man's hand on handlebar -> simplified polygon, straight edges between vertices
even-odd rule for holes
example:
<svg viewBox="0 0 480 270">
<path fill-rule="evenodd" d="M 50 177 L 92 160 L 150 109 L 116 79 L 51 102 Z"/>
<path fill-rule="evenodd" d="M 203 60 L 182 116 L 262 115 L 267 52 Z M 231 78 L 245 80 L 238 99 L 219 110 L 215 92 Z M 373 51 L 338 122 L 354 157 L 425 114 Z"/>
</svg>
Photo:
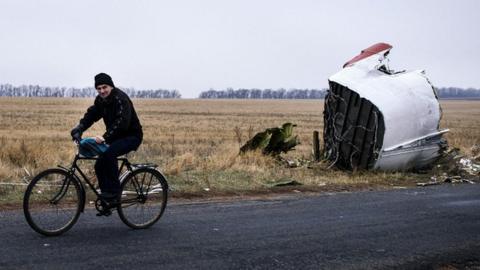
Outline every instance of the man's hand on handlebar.
<svg viewBox="0 0 480 270">
<path fill-rule="evenodd" d="M 79 124 L 78 126 L 77 126 L 71 130 L 71 132 L 72 140 L 73 140 L 78 143 L 80 143 L 82 134 L 83 133 L 81 128 Z"/>
</svg>

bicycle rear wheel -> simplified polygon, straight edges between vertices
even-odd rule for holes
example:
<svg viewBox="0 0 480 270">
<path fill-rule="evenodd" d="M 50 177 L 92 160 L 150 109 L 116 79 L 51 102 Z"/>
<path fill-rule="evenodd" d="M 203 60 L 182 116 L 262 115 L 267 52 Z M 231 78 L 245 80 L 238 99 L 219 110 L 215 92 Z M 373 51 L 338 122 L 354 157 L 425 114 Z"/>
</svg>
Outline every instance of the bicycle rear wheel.
<svg viewBox="0 0 480 270">
<path fill-rule="evenodd" d="M 160 219 L 166 207 L 168 191 L 168 185 L 166 180 L 162 174 L 156 170 L 151 168 L 144 168 L 133 171 L 123 182 L 122 187 L 121 201 L 118 207 L 118 213 L 122 221 L 131 228 L 138 229 L 148 228 Z"/>
<path fill-rule="evenodd" d="M 36 232 L 48 236 L 54 236 L 62 234 L 71 228 L 77 220 L 79 216 L 82 201 L 80 185 L 77 180 L 72 178 L 66 171 L 59 169 L 49 169 L 40 173 L 32 180 L 28 186 L 24 196 L 23 207 L 25 216 L 28 223 Z"/>
</svg>

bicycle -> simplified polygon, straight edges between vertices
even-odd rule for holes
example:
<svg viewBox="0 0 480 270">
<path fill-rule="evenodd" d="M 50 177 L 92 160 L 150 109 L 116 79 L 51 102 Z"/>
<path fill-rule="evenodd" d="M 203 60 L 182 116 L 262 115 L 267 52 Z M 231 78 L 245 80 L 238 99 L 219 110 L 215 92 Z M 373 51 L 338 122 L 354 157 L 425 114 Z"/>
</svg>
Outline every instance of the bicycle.
<svg viewBox="0 0 480 270">
<path fill-rule="evenodd" d="M 157 165 L 152 163 L 136 164 L 130 163 L 126 157 L 118 157 L 117 160 L 122 163 L 119 167 L 119 173 L 125 168 L 127 169 L 120 176 L 121 194 L 119 200 L 113 202 L 103 199 L 95 186 L 76 163 L 80 160 L 97 160 L 97 157 L 87 157 L 80 155 L 78 150 L 70 167 L 65 167 L 60 165 L 56 168 L 50 168 L 36 175 L 29 184 L 25 192 L 23 203 L 25 218 L 32 229 L 45 236 L 57 236 L 71 229 L 85 209 L 86 199 L 86 187 L 80 179 L 80 176 L 96 195 L 95 207 L 99 215 L 108 216 L 112 214 L 112 210 L 117 210 L 120 218 L 126 225 L 134 229 L 144 229 L 150 227 L 159 220 L 166 208 L 168 193 L 168 184 L 164 175 L 157 169 Z"/>
</svg>

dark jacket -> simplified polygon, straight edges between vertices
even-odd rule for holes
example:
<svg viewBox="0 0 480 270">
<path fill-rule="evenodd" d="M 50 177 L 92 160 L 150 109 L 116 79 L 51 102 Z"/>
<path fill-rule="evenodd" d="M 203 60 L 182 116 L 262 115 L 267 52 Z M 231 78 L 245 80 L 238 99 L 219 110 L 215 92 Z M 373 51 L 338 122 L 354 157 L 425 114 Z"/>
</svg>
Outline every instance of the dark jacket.
<svg viewBox="0 0 480 270">
<path fill-rule="evenodd" d="M 97 95 L 93 105 L 89 107 L 83 118 L 80 121 L 80 128 L 84 131 L 88 129 L 95 122 L 103 118 L 106 127 L 106 131 L 103 136 L 107 144 L 110 144 L 116 140 L 130 136 L 138 137 L 141 141 L 143 137 L 142 127 L 136 113 L 132 103 L 127 94 L 117 88 L 114 88 L 108 97 L 104 99 Z"/>
</svg>

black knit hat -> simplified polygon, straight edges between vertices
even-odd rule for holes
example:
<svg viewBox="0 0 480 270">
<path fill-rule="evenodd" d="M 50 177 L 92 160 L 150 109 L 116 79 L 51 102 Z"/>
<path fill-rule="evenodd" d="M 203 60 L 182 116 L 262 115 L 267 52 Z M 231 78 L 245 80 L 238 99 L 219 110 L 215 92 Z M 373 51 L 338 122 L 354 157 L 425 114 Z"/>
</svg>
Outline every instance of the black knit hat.
<svg viewBox="0 0 480 270">
<path fill-rule="evenodd" d="M 111 86 L 111 87 L 115 87 L 111 77 L 108 74 L 104 73 L 100 73 L 95 76 L 95 88 L 99 85 L 105 84 Z"/>
</svg>

